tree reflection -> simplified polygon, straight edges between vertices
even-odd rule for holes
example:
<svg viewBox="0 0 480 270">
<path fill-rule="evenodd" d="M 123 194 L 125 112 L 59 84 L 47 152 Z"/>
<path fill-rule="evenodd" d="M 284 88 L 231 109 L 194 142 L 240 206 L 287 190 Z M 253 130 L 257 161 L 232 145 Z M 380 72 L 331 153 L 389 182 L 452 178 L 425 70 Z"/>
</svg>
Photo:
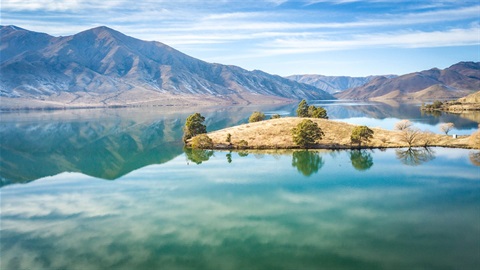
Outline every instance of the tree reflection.
<svg viewBox="0 0 480 270">
<path fill-rule="evenodd" d="M 432 149 L 428 148 L 410 148 L 408 149 L 397 149 L 395 150 L 397 158 L 398 159 L 404 164 L 410 166 L 416 166 L 432 160 L 435 158 L 435 153 Z"/>
<path fill-rule="evenodd" d="M 292 166 L 298 168 L 296 169 L 305 176 L 309 176 L 313 174 L 318 172 L 318 170 L 322 168 L 324 164 L 322 157 L 320 156 L 318 152 L 304 151 L 297 151 L 293 152 L 292 159 Z"/>
<path fill-rule="evenodd" d="M 472 164 L 476 166 L 480 166 L 480 152 L 470 152 L 469 154 L 469 158 Z"/>
<path fill-rule="evenodd" d="M 364 171 L 370 169 L 373 165 L 373 161 L 372 157 L 370 153 L 363 149 L 361 150 L 354 150 L 350 151 L 350 158 L 352 165 L 356 170 L 360 171 Z"/>
<path fill-rule="evenodd" d="M 201 164 L 201 163 L 209 160 L 209 158 L 213 156 L 214 151 L 210 150 L 198 149 L 188 148 L 184 148 L 184 151 L 186 155 L 187 159 L 197 164 Z"/>
<path fill-rule="evenodd" d="M 227 162 L 230 163 L 232 162 L 232 153 L 230 150 L 230 152 L 226 154 Z"/>
</svg>

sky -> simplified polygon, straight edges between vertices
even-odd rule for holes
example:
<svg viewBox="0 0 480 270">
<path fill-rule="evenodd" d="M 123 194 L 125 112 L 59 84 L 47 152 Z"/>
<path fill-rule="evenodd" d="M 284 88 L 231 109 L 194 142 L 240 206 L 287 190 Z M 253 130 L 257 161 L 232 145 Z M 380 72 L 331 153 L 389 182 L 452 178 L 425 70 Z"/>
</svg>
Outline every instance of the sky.
<svg viewBox="0 0 480 270">
<path fill-rule="evenodd" d="M 358 76 L 393 74 L 399 75 L 435 67 L 443 69 L 461 61 L 480 61 L 480 0 L 474 0 L 404 0 L 208 0 L 204 1 L 196 0 L 102 0 L 1 0 L 0 25 L 14 25 L 30 30 L 58 36 L 71 35 L 98 26 L 106 26 L 136 38 L 162 42 L 189 55 L 205 61 L 239 66 L 249 70 L 260 70 L 277 75 L 310 74 Z"/>
</svg>

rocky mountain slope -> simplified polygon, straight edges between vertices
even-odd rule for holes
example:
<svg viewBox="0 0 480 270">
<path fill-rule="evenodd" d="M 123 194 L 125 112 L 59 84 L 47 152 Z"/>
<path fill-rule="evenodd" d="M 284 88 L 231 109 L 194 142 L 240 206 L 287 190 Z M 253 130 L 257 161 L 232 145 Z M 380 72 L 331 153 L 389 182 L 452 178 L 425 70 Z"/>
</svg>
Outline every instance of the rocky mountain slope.
<svg viewBox="0 0 480 270">
<path fill-rule="evenodd" d="M 408 74 L 393 78 L 379 77 L 362 86 L 350 89 L 335 96 L 342 99 L 449 99 L 462 97 L 474 92 L 480 90 L 480 62 L 461 62 L 443 70 L 435 68 L 428 70 Z"/>
<path fill-rule="evenodd" d="M 287 76 L 286 78 L 297 81 L 297 82 L 309 84 L 318 88 L 326 91 L 332 94 L 344 91 L 345 90 L 356 87 L 360 87 L 373 80 L 381 76 L 354 77 L 344 76 L 332 76 L 316 75 L 310 74 L 308 75 L 295 75 Z M 397 77 L 395 75 L 386 75 L 383 77 L 392 78 Z"/>
<path fill-rule="evenodd" d="M 1 26 L 0 31 L 0 67 L 2 75 L 0 81 L 0 95 L 3 99 L 2 106 L 13 104 L 20 106 L 26 102 L 33 106 L 107 106 L 141 104 L 159 104 L 164 105 L 221 103 L 226 104 L 270 103 L 283 102 L 289 99 L 332 99 L 331 95 L 315 87 L 258 71 L 248 71 L 238 67 L 209 63 L 193 58 L 159 42 L 148 42 L 133 38 L 106 27 L 98 27 L 71 36 L 55 37 L 46 34 L 33 32 L 13 26 Z"/>
</svg>

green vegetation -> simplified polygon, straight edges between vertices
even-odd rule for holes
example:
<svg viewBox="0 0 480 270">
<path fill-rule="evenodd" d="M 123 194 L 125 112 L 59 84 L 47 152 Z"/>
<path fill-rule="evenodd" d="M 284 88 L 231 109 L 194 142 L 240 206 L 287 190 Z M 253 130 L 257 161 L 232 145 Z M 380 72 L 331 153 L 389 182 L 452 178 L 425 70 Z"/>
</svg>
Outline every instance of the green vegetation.
<svg viewBox="0 0 480 270">
<path fill-rule="evenodd" d="M 302 100 L 299 104 L 297 108 L 297 115 L 298 117 L 302 117 L 319 118 L 328 119 L 327 112 L 323 107 L 315 107 L 314 105 L 310 105 L 309 107 L 308 103 L 304 100 Z"/>
<path fill-rule="evenodd" d="M 352 131 L 351 138 L 351 143 L 355 143 L 359 145 L 357 146 L 361 146 L 361 143 L 364 142 L 369 142 L 371 138 L 373 138 L 374 131 L 369 128 L 366 126 L 356 126 Z"/>
<path fill-rule="evenodd" d="M 261 112 L 256 111 L 254 112 L 253 112 L 251 116 L 250 115 L 248 122 L 249 120 L 249 123 L 257 122 L 265 120 L 266 118 L 265 114 Z"/>
<path fill-rule="evenodd" d="M 226 138 L 226 142 L 230 144 L 231 144 L 231 135 L 232 134 L 228 133 Z"/>
<path fill-rule="evenodd" d="M 248 147 L 248 142 L 244 140 L 242 140 L 237 143 L 237 148 L 244 149 Z"/>
<path fill-rule="evenodd" d="M 192 148 L 201 149 L 212 149 L 214 144 L 211 138 L 205 134 L 201 134 L 196 136 L 191 139 L 191 146 Z"/>
<path fill-rule="evenodd" d="M 323 131 L 318 127 L 317 123 L 314 122 L 308 119 L 307 119 L 299 123 L 296 127 L 292 129 L 292 134 L 294 143 L 302 147 L 307 148 L 313 145 L 324 136 Z"/>
<path fill-rule="evenodd" d="M 438 110 L 442 109 L 442 108 L 444 104 L 440 101 L 436 100 L 431 104 L 422 104 L 421 109 L 421 110 L 430 111 Z"/>
<path fill-rule="evenodd" d="M 308 117 L 308 105 L 306 101 L 304 100 L 302 100 L 299 104 L 296 111 L 298 117 Z"/>
<path fill-rule="evenodd" d="M 271 119 L 278 119 L 282 117 L 278 114 L 275 114 L 271 116 Z"/>
<path fill-rule="evenodd" d="M 204 117 L 199 113 L 194 113 L 187 118 L 185 123 L 184 130 L 183 141 L 186 142 L 190 139 L 200 134 L 203 134 L 207 132 L 206 127 L 203 123 L 205 121 L 205 117 Z"/>
</svg>

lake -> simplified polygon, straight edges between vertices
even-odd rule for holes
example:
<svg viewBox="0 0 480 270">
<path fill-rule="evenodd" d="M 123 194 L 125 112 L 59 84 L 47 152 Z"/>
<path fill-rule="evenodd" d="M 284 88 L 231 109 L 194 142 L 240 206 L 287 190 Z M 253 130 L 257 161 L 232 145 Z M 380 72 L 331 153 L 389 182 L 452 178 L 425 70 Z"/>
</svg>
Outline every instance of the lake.
<svg viewBox="0 0 480 270">
<path fill-rule="evenodd" d="M 0 155 L 1 237 L 1 269 L 453 269 L 479 269 L 480 263 L 480 151 L 460 149 L 434 148 L 340 151 L 245 151 L 241 152 L 184 150 L 180 139 L 185 118 L 194 111 L 176 108 L 152 108 L 148 109 L 73 110 L 63 111 L 2 113 L 0 123 L 1 149 Z M 454 122 L 456 134 L 470 134 L 478 125 L 478 114 L 458 115 L 423 115 L 418 109 L 418 104 L 391 104 L 340 102 L 320 102 L 332 119 L 392 129 L 398 119 L 410 119 L 416 126 L 439 133 L 438 125 L 443 122 Z M 244 123 L 253 110 L 260 110 L 270 114 L 293 115 L 296 105 L 262 107 L 197 108 L 207 119 L 208 131 Z"/>
</svg>

